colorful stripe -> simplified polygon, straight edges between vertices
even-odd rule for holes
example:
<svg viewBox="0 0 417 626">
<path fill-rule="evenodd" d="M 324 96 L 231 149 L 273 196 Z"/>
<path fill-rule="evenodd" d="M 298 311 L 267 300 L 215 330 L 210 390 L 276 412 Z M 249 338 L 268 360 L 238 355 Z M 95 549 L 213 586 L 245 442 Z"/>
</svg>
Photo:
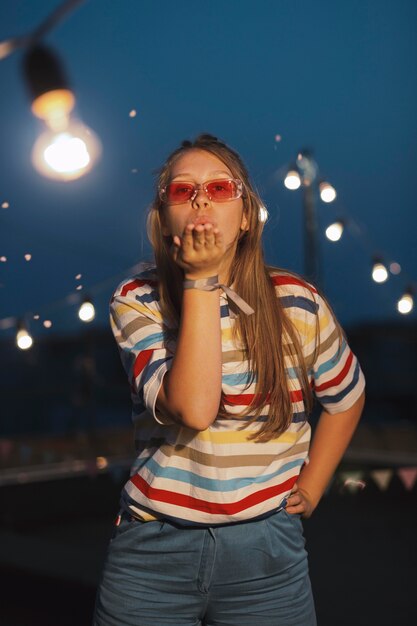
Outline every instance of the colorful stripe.
<svg viewBox="0 0 417 626">
<path fill-rule="evenodd" d="M 234 342 L 233 331 L 234 319 L 230 317 L 226 297 L 220 297 L 220 315 L 222 334 L 222 368 L 223 401 L 229 415 L 219 417 L 205 431 L 193 431 L 155 413 L 156 400 L 164 374 L 171 365 L 176 346 L 167 344 L 159 305 L 158 284 L 155 273 L 149 270 L 124 281 L 119 285 L 110 301 L 110 322 L 131 387 L 132 409 L 137 457 L 132 466 L 131 475 L 122 492 L 121 505 L 143 521 L 161 518 L 176 520 L 178 524 L 203 526 L 230 523 L 261 518 L 284 503 L 303 466 L 307 462 L 311 431 L 307 418 L 303 395 L 295 367 L 287 356 L 284 360 L 288 380 L 292 382 L 290 394 L 294 418 L 286 431 L 267 442 L 258 443 L 249 439 L 268 418 L 268 405 L 264 406 L 260 416 L 251 424 L 251 415 L 240 417 L 238 413 L 259 398 L 256 383 L 244 354 Z M 313 393 L 328 413 L 338 413 L 352 406 L 364 390 L 364 377 L 358 362 L 344 339 L 341 344 L 331 311 L 313 286 L 291 275 L 278 271 L 271 274 L 271 281 L 285 311 L 298 331 Z M 294 353 L 294 347 L 288 344 L 289 355 Z"/>
</svg>

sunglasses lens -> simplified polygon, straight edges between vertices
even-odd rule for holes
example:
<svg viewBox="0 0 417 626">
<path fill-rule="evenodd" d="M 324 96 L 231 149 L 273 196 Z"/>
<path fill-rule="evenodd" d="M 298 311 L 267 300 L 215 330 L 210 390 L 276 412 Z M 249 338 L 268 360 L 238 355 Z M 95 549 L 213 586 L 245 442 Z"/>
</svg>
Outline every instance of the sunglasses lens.
<svg viewBox="0 0 417 626">
<path fill-rule="evenodd" d="M 212 181 L 207 184 L 207 191 L 212 200 L 217 201 L 225 201 L 234 199 L 239 197 L 238 189 L 235 181 L 231 180 L 215 180 L 217 181 Z"/>
<path fill-rule="evenodd" d="M 205 185 L 208 197 L 212 200 L 217 202 L 228 201 L 239 198 L 242 194 L 241 186 L 240 188 L 235 180 L 221 179 L 208 182 Z M 197 187 L 192 183 L 180 181 L 176 182 L 171 182 L 164 190 L 161 198 L 169 203 L 174 204 L 187 203 L 193 196 Z"/>
<path fill-rule="evenodd" d="M 173 203 L 181 203 L 186 202 L 192 197 L 194 189 L 193 185 L 189 183 L 179 182 L 171 182 L 166 188 L 166 198 L 168 202 Z"/>
</svg>

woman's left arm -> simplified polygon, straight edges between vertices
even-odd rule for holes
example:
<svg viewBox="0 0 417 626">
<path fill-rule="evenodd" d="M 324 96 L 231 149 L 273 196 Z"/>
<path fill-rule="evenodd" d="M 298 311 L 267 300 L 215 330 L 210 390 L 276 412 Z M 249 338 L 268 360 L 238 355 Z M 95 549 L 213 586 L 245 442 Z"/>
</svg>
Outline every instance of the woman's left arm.
<svg viewBox="0 0 417 626">
<path fill-rule="evenodd" d="M 330 414 L 325 411 L 321 413 L 309 451 L 309 463 L 304 466 L 287 500 L 286 510 L 290 514 L 301 514 L 304 519 L 310 517 L 320 500 L 324 492 L 343 456 L 355 431 L 363 410 L 365 399 L 364 391 L 356 402 L 347 410 L 336 414 Z"/>
</svg>

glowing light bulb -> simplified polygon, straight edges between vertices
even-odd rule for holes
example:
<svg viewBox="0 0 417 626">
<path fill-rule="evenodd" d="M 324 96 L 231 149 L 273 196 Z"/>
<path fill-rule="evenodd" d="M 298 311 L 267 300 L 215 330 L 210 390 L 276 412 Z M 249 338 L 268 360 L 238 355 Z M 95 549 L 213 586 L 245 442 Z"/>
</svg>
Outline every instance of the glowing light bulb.
<svg viewBox="0 0 417 626">
<path fill-rule="evenodd" d="M 414 304 L 413 298 L 411 294 L 409 293 L 405 293 L 397 303 L 397 307 L 398 311 L 402 314 L 407 314 L 411 312 L 413 308 Z"/>
<path fill-rule="evenodd" d="M 31 109 L 33 114 L 40 119 L 46 121 L 49 126 L 57 130 L 67 123 L 68 118 L 75 105 L 75 97 L 70 89 L 53 89 L 41 94 L 33 101 Z"/>
<path fill-rule="evenodd" d="M 87 322 L 91 322 L 95 317 L 95 309 L 93 304 L 89 301 L 85 300 L 80 307 L 78 314 L 79 317 L 82 321 Z"/>
<path fill-rule="evenodd" d="M 329 240 L 334 242 L 339 241 L 343 233 L 344 227 L 343 223 L 339 221 L 332 224 L 328 226 L 325 232 L 326 236 Z"/>
<path fill-rule="evenodd" d="M 32 338 L 26 329 L 22 328 L 17 332 L 16 341 L 18 347 L 22 350 L 26 350 L 30 348 L 33 344 L 33 340 Z"/>
<path fill-rule="evenodd" d="M 336 191 L 333 186 L 328 183 L 323 181 L 319 185 L 320 196 L 323 202 L 329 203 L 335 200 L 336 196 Z"/>
<path fill-rule="evenodd" d="M 372 272 L 372 277 L 374 281 L 378 283 L 382 283 L 386 281 L 388 277 L 388 272 L 385 266 L 380 262 L 376 262 L 373 267 Z"/>
<path fill-rule="evenodd" d="M 96 464 L 98 469 L 101 470 L 106 469 L 108 466 L 108 461 L 106 457 L 102 456 L 98 456 L 97 458 L 96 456 Z"/>
<path fill-rule="evenodd" d="M 268 217 L 268 212 L 266 208 L 267 207 L 261 206 L 259 209 L 259 218 L 260 222 L 264 223 L 267 221 Z"/>
<path fill-rule="evenodd" d="M 301 184 L 301 180 L 299 174 L 296 170 L 290 170 L 287 174 L 285 179 L 284 182 L 285 187 L 290 190 L 295 190 L 299 188 Z"/>
<path fill-rule="evenodd" d="M 35 142 L 32 153 L 32 161 L 34 166 L 40 174 L 46 177 L 62 181 L 71 181 L 79 178 L 91 170 L 101 155 L 101 145 L 99 139 L 92 130 L 77 120 L 71 120 L 64 130 L 57 131 L 52 129 L 46 130 Z"/>
</svg>

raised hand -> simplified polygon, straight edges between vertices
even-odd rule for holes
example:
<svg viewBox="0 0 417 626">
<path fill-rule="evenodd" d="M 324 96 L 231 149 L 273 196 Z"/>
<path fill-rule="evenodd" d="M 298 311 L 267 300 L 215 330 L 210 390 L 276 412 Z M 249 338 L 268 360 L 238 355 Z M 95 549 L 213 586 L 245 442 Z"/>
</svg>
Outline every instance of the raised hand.
<svg viewBox="0 0 417 626">
<path fill-rule="evenodd" d="M 184 269 L 187 278 L 196 279 L 211 276 L 219 273 L 222 260 L 223 260 L 226 250 L 223 237 L 218 228 L 213 224 L 208 222 L 204 224 L 198 224 L 190 223 L 186 225 L 181 238 L 175 234 L 173 237 L 173 244 L 171 250 L 173 259 L 178 265 Z"/>
</svg>

